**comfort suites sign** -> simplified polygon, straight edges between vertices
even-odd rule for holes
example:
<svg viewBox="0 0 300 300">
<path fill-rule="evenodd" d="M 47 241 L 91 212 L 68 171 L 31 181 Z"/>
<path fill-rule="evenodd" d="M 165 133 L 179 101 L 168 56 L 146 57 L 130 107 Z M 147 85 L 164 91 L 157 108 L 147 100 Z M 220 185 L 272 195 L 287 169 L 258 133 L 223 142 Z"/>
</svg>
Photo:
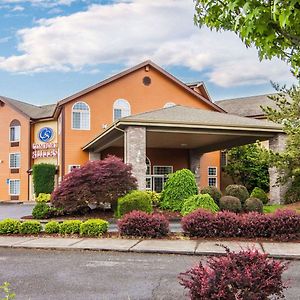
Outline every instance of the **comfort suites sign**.
<svg viewBox="0 0 300 300">
<path fill-rule="evenodd" d="M 58 146 L 56 142 L 53 142 L 55 135 L 53 128 L 46 126 L 39 129 L 37 134 L 38 142 L 32 144 L 32 159 L 41 158 L 57 157 L 58 153 Z"/>
</svg>

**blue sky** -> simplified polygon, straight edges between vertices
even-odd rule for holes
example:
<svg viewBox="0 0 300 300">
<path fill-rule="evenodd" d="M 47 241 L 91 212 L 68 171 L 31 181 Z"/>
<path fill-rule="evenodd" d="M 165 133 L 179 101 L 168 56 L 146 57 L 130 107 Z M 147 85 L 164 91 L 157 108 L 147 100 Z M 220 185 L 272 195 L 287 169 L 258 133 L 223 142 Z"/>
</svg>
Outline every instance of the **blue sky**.
<svg viewBox="0 0 300 300">
<path fill-rule="evenodd" d="M 290 84 L 294 81 L 287 65 L 278 59 L 259 61 L 256 49 L 247 49 L 235 35 L 229 32 L 217 33 L 204 28 L 200 29 L 193 25 L 193 0 L 124 0 L 104 1 L 82 0 L 0 0 L 0 95 L 6 96 L 39 105 L 53 103 L 86 87 L 147 59 L 151 59 L 184 82 L 204 81 L 211 96 L 215 100 L 274 92 L 269 80 L 284 84 Z"/>
</svg>

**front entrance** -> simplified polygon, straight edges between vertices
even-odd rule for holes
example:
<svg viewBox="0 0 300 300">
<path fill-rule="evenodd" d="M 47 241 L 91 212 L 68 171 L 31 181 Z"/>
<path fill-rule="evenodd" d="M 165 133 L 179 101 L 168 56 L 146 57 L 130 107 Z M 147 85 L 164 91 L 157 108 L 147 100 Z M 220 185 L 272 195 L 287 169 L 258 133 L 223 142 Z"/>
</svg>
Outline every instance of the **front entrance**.
<svg viewBox="0 0 300 300">
<path fill-rule="evenodd" d="M 146 157 L 147 172 L 146 175 L 146 190 L 154 191 L 160 193 L 163 189 L 164 185 L 167 180 L 168 174 L 173 173 L 173 166 L 165 166 L 155 165 L 152 169 L 151 163 L 148 157 Z"/>
</svg>

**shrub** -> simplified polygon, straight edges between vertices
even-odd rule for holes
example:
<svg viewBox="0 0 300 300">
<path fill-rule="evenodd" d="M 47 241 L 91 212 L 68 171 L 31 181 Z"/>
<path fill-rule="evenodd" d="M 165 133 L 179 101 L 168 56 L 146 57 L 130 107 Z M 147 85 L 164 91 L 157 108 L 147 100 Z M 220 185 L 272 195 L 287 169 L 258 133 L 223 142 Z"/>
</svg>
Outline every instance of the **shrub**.
<svg viewBox="0 0 300 300">
<path fill-rule="evenodd" d="M 234 185 L 228 185 L 225 190 L 225 194 L 228 196 L 231 196 L 236 197 L 240 200 L 242 205 L 244 204 L 245 200 L 249 198 L 249 193 L 246 187 L 241 185 L 237 185 L 233 184 Z"/>
<path fill-rule="evenodd" d="M 244 237 L 251 238 L 262 237 L 267 238 L 271 237 L 271 230 L 270 217 L 271 216 L 262 214 L 255 212 L 250 212 L 241 216 L 241 222 L 242 224 L 241 229 L 241 233 L 240 235 Z"/>
<path fill-rule="evenodd" d="M 219 208 L 212 198 L 209 194 L 197 194 L 199 195 L 195 195 L 191 196 L 185 200 L 182 208 L 181 213 L 183 216 L 188 214 L 193 211 L 200 208 L 208 210 L 212 212 L 216 212 L 219 211 Z"/>
<path fill-rule="evenodd" d="M 164 188 L 161 195 L 160 207 L 164 209 L 169 209 L 173 211 L 181 211 L 184 199 L 186 199 L 190 196 L 198 194 L 198 190 L 194 175 L 189 169 L 183 169 L 169 175 L 168 179 L 165 184 Z"/>
<path fill-rule="evenodd" d="M 1 221 L 0 222 L 0 234 L 11 234 L 18 233 L 19 231 L 19 229 L 20 221 L 18 220 L 7 218 L 9 219 L 5 219 Z"/>
<path fill-rule="evenodd" d="M 167 235 L 169 231 L 169 223 L 167 219 L 163 215 L 157 214 L 148 214 L 144 212 L 140 211 L 132 211 L 124 216 L 121 220 L 118 221 L 118 227 L 121 235 L 124 236 L 148 237 L 153 238 L 162 237 Z"/>
<path fill-rule="evenodd" d="M 32 168 L 33 182 L 35 194 L 36 196 L 40 194 L 41 193 L 51 194 L 53 192 L 54 188 L 54 181 L 56 170 L 56 166 L 53 164 L 39 163 L 41 164 L 34 164 Z"/>
<path fill-rule="evenodd" d="M 20 224 L 19 227 L 19 232 L 22 234 L 37 234 L 41 232 L 42 228 L 41 222 L 33 220 L 28 220 L 30 221 L 25 221 Z"/>
<path fill-rule="evenodd" d="M 284 196 L 284 203 L 287 204 L 294 203 L 300 201 L 300 176 L 298 175 L 297 177 L 296 175 L 294 179 L 291 183 L 291 184 L 286 192 Z"/>
<path fill-rule="evenodd" d="M 146 193 L 150 196 L 152 205 L 153 207 L 157 207 L 159 205 L 160 199 L 160 193 L 158 193 L 154 191 L 146 191 Z"/>
<path fill-rule="evenodd" d="M 226 256 L 208 258 L 206 265 L 203 265 L 202 263 L 179 275 L 180 284 L 189 290 L 190 299 L 213 299 L 217 300 L 224 299 L 268 299 L 272 296 L 272 298 L 284 298 L 283 292 L 287 287 L 283 284 L 282 277 L 283 272 L 287 269 L 287 264 L 280 261 L 268 258 L 268 254 L 264 254 L 260 253 L 256 250 L 249 249 L 238 252 L 231 252 L 226 247 Z"/>
<path fill-rule="evenodd" d="M 214 230 L 213 225 L 212 227 L 214 217 L 212 213 L 208 211 L 201 209 L 199 209 L 187 215 L 182 218 L 181 223 L 184 233 L 190 236 L 191 237 L 211 237 L 215 236 Z"/>
<path fill-rule="evenodd" d="M 209 194 L 213 199 L 217 205 L 219 205 L 219 201 L 222 196 L 222 194 L 221 192 L 217 187 L 213 186 L 209 186 L 202 188 L 200 192 L 202 194 Z"/>
<path fill-rule="evenodd" d="M 82 223 L 80 220 L 67 220 L 60 224 L 59 233 L 62 234 L 78 234 L 80 231 L 80 227 Z"/>
<path fill-rule="evenodd" d="M 60 226 L 58 222 L 56 221 L 52 221 L 48 222 L 45 226 L 45 232 L 49 234 L 59 233 Z"/>
<path fill-rule="evenodd" d="M 110 203 L 112 208 L 115 209 L 117 205 L 117 199 L 123 196 L 132 190 L 137 189 L 136 180 L 131 173 L 131 166 L 123 163 L 121 159 L 114 156 L 109 156 L 103 160 L 90 161 L 80 168 L 74 170 L 65 176 L 59 187 L 53 192 L 51 201 L 54 207 L 62 209 L 66 213 L 73 213 L 87 208 L 89 204 L 94 204 L 99 205 L 104 202 Z"/>
<path fill-rule="evenodd" d="M 213 219 L 212 225 L 211 225 L 214 229 L 214 235 L 217 237 L 236 237 L 240 236 L 240 232 L 241 224 L 242 224 L 240 216 L 235 213 L 228 211 L 224 211 L 226 212 L 221 212 L 216 214 Z"/>
<path fill-rule="evenodd" d="M 261 200 L 257 198 L 251 197 L 245 201 L 244 208 L 245 212 L 250 212 L 254 211 L 256 212 L 263 213 L 263 204 Z"/>
<path fill-rule="evenodd" d="M 34 207 L 32 212 L 32 216 L 36 219 L 42 219 L 47 218 L 49 213 L 51 209 L 50 208 L 46 203 L 42 202 L 41 203 L 37 203 Z"/>
<path fill-rule="evenodd" d="M 267 204 L 269 200 L 268 197 L 267 193 L 265 191 L 258 187 L 255 187 L 252 192 L 250 196 L 250 197 L 257 198 L 261 200 L 263 204 Z"/>
<path fill-rule="evenodd" d="M 51 194 L 41 193 L 40 193 L 36 199 L 36 202 L 39 203 L 45 203 L 50 202 L 51 198 Z"/>
<path fill-rule="evenodd" d="M 80 234 L 86 236 L 100 236 L 108 230 L 108 222 L 104 220 L 100 219 L 91 219 L 84 222 L 80 225 Z"/>
<path fill-rule="evenodd" d="M 149 194 L 147 192 L 143 191 L 133 191 L 123 197 L 118 199 L 117 216 L 121 217 L 127 213 L 134 210 L 144 211 L 145 212 L 150 213 L 153 211 L 152 206 L 151 198 Z"/>
<path fill-rule="evenodd" d="M 239 198 L 232 196 L 223 196 L 220 200 L 220 209 L 224 211 L 224 210 L 234 212 L 241 212 L 242 208 L 241 202 L 239 199 Z"/>
</svg>

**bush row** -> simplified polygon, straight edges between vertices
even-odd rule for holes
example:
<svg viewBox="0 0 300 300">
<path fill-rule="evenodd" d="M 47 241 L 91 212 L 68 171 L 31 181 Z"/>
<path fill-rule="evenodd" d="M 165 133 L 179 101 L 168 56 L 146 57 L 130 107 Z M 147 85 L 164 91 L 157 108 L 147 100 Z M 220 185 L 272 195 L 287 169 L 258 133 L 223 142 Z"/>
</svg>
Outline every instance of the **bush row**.
<svg viewBox="0 0 300 300">
<path fill-rule="evenodd" d="M 231 212 L 219 212 L 215 214 L 209 212 L 205 210 L 199 209 L 182 218 L 181 224 L 185 234 L 191 237 L 240 237 L 255 238 L 259 237 L 268 238 L 272 238 L 280 240 L 288 240 L 300 238 L 300 215 L 294 211 L 286 210 L 279 210 L 272 214 L 263 214 L 252 212 L 245 214 L 238 214 Z"/>
<path fill-rule="evenodd" d="M 86 236 L 100 236 L 108 230 L 108 222 L 104 220 L 100 219 L 91 219 L 84 222 L 77 220 L 68 220 L 61 223 L 54 221 L 48 222 L 45 226 L 45 232 L 49 234 L 53 234 L 57 233 L 64 234 L 80 234 Z M 31 220 L 21 222 L 17 220 L 11 219 L 7 219 L 0 221 L 0 234 L 15 234 L 19 233 L 24 234 L 39 234 L 42 230 L 42 226 L 39 221 Z"/>
</svg>

